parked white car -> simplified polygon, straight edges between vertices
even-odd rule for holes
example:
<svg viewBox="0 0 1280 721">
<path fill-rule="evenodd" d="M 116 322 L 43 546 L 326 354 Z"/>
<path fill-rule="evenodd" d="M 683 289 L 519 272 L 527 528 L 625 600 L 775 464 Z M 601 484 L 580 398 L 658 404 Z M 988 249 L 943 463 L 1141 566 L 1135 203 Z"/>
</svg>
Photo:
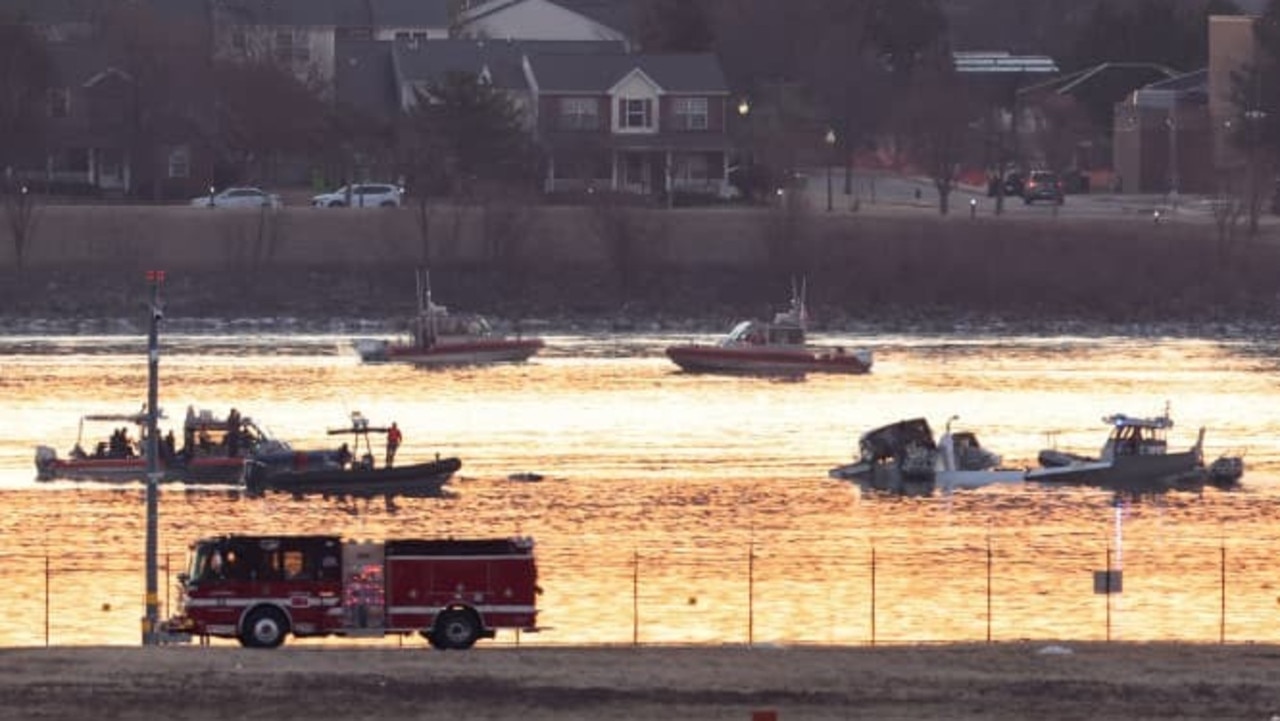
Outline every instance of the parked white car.
<svg viewBox="0 0 1280 721">
<path fill-rule="evenodd" d="M 215 207 L 224 208 L 229 207 L 242 208 L 259 208 L 263 207 L 278 208 L 282 206 L 281 198 L 275 194 L 268 193 L 256 187 L 230 187 L 216 193 L 193 198 L 189 203 L 193 206 Z"/>
<path fill-rule="evenodd" d="M 399 207 L 403 204 L 404 189 L 396 185 L 387 183 L 361 183 L 342 187 L 334 191 L 314 196 L 311 202 L 314 207 Z"/>
</svg>

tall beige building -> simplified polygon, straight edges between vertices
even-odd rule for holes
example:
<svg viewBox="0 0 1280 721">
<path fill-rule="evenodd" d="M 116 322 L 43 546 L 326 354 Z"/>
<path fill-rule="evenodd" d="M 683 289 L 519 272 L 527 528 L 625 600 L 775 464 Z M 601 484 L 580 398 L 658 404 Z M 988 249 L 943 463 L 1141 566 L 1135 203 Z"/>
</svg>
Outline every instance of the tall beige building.
<svg viewBox="0 0 1280 721">
<path fill-rule="evenodd" d="M 1233 123 L 1239 122 L 1240 109 L 1236 107 L 1232 99 L 1234 74 L 1254 62 L 1257 51 L 1253 28 L 1258 18 L 1252 15 L 1233 15 L 1228 16 L 1210 16 L 1209 24 L 1209 113 L 1213 130 L 1213 153 L 1214 165 L 1219 168 L 1229 168 L 1243 164 L 1246 160 L 1241 153 L 1230 145 L 1227 139 Z"/>
</svg>

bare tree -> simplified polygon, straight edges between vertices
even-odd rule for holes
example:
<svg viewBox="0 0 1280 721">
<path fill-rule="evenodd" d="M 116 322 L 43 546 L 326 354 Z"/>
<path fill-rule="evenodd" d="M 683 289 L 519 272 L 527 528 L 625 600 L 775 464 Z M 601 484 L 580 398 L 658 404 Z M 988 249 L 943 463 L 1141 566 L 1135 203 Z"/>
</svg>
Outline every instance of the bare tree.
<svg viewBox="0 0 1280 721">
<path fill-rule="evenodd" d="M 321 150 L 328 135 L 329 107 L 316 87 L 307 85 L 286 69 L 268 61 L 221 62 L 216 69 L 218 94 L 220 101 L 219 131 L 222 143 L 240 161 L 241 173 L 265 179 L 274 178 L 276 161 L 283 156 L 312 154 Z"/>
<path fill-rule="evenodd" d="M 592 193 L 592 202 L 589 207 L 591 227 L 604 248 L 609 265 L 613 272 L 619 301 L 624 306 L 630 299 L 637 279 L 640 260 L 638 256 L 638 246 L 644 233 L 635 208 L 627 207 L 622 201 L 620 194 L 609 192 Z"/>
<path fill-rule="evenodd" d="M 532 147 L 521 124 L 520 112 L 508 97 L 473 75 L 465 73 L 450 73 L 445 79 L 417 95 L 415 103 L 401 125 L 399 147 L 411 192 L 416 198 L 423 262 L 427 262 L 434 252 L 431 225 L 435 202 L 446 197 L 453 203 L 453 240 L 459 240 L 466 207 L 481 197 L 501 198 L 519 194 L 531 184 L 536 166 Z"/>
<path fill-rule="evenodd" d="M 1235 174 L 1229 173 L 1221 181 L 1219 191 L 1211 201 L 1211 207 L 1215 230 L 1218 262 L 1224 265 L 1234 253 L 1239 239 L 1239 225 L 1246 212 L 1247 204 L 1235 190 Z"/>
<path fill-rule="evenodd" d="M 34 236 L 37 216 L 37 201 L 27 186 L 10 181 L 6 181 L 0 186 L 3 190 L 3 210 L 13 243 L 16 265 L 20 269 L 24 267 L 31 240 Z"/>
<path fill-rule="evenodd" d="M 962 83 L 958 81 L 948 50 L 934 53 L 927 63 L 923 63 L 912 76 L 911 82 L 905 89 L 902 105 L 903 121 L 912 158 L 922 166 L 932 180 L 938 193 L 939 212 L 944 215 L 949 212 L 949 197 L 957 180 L 957 171 L 971 145 L 973 113 L 971 98 Z"/>
<path fill-rule="evenodd" d="M 804 274 L 806 259 L 803 251 L 805 239 L 810 235 L 812 219 L 807 197 L 804 192 L 785 192 L 775 206 L 771 208 L 764 226 L 766 261 L 769 269 L 777 273 L 778 277 L 792 277 Z"/>
</svg>

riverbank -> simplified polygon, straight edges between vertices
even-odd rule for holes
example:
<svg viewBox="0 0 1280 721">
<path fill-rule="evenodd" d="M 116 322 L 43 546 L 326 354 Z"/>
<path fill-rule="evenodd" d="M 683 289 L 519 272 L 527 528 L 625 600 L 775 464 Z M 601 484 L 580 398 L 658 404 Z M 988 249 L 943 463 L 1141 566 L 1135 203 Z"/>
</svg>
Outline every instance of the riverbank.
<svg viewBox="0 0 1280 721">
<path fill-rule="evenodd" d="M 461 653 L 406 649 L 294 647 L 266 652 L 223 647 L 13 649 L 0 651 L 0 718 L 5 719 L 209 719 L 504 719 L 560 721 L 614 719 L 834 720 L 851 718 L 1016 721 L 1027 719 L 1274 719 L 1280 712 L 1280 648 L 1254 645 L 1110 644 L 1056 644 L 1048 642 L 924 647 L 486 648 Z"/>
</svg>

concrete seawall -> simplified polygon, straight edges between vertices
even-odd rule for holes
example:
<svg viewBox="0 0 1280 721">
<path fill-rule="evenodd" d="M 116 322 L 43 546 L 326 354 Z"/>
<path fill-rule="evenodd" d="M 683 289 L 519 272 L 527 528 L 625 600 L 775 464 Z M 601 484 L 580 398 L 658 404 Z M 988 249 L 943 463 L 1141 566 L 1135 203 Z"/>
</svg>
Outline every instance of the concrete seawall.
<svg viewBox="0 0 1280 721">
<path fill-rule="evenodd" d="M 1041 315 L 1082 315 L 1107 319 L 1270 315 L 1280 289 L 1280 261 L 1273 244 L 1220 241 L 1213 226 L 1114 219 L 1022 219 L 943 217 L 927 212 L 823 213 L 741 208 L 663 209 L 496 206 L 432 210 L 425 237 L 417 210 L 287 208 L 268 212 L 191 207 L 45 206 L 37 209 L 22 269 L 17 267 L 10 227 L 0 225 L 0 316 L 118 312 L 144 269 L 163 268 L 211 307 L 192 312 L 273 315 L 286 312 L 384 314 L 387 307 L 412 308 L 413 267 L 429 262 L 442 297 L 463 308 L 524 314 L 591 313 L 627 305 L 658 313 L 694 314 L 783 302 L 791 276 L 807 277 L 811 301 L 851 315 L 937 311 Z"/>
</svg>

